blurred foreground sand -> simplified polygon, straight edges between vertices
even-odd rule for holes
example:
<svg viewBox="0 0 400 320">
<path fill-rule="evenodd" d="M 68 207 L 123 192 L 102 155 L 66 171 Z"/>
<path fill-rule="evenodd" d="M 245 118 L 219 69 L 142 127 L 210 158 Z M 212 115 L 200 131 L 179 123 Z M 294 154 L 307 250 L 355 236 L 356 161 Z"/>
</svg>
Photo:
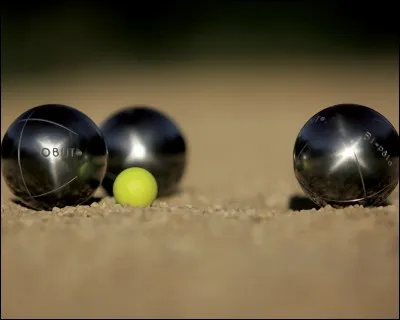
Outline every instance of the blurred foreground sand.
<svg viewBox="0 0 400 320">
<path fill-rule="evenodd" d="M 304 122 L 320 109 L 336 103 L 353 102 L 367 105 L 381 112 L 399 129 L 398 61 L 388 62 L 381 66 L 373 63 L 323 66 L 305 64 L 282 67 L 246 67 L 181 68 L 155 71 L 131 70 L 127 67 L 106 68 L 100 72 L 89 70 L 49 79 L 4 84 L 2 96 L 2 138 L 10 122 L 27 108 L 46 103 L 62 103 L 77 107 L 99 124 L 112 111 L 131 104 L 153 105 L 168 113 L 181 125 L 189 143 L 189 164 L 180 195 L 158 201 L 149 209 L 122 208 L 108 198 L 97 204 L 37 213 L 9 202 L 10 194 L 2 180 L 1 317 L 259 317 L 399 317 L 398 188 L 391 196 L 392 205 L 373 209 L 353 207 L 342 210 L 327 208 L 319 210 L 294 211 L 287 209 L 290 197 L 301 193 L 292 171 L 292 148 L 297 134 Z"/>
</svg>

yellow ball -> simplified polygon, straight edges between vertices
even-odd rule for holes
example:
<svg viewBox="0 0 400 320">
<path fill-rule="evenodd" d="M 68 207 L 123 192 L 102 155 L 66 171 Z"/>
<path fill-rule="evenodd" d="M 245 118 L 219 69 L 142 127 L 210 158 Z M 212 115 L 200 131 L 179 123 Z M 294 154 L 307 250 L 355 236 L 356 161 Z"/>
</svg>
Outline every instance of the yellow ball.
<svg viewBox="0 0 400 320">
<path fill-rule="evenodd" d="M 157 183 L 153 175 L 148 171 L 142 168 L 137 167 L 134 167 L 123 170 L 115 179 L 113 186 L 113 191 L 116 202 L 122 205 L 128 205 L 134 207 L 146 207 L 150 206 L 157 196 L 158 188 Z"/>
</svg>

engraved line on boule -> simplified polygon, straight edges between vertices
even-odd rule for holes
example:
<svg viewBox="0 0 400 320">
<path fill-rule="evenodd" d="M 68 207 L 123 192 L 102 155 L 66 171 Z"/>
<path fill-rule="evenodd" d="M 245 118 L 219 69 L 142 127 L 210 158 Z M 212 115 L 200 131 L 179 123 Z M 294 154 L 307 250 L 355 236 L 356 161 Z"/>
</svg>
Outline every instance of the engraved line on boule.
<svg viewBox="0 0 400 320">
<path fill-rule="evenodd" d="M 393 187 L 396 187 L 398 183 L 397 181 L 394 182 L 382 188 L 378 191 L 373 194 L 368 196 L 367 199 L 370 198 L 374 197 L 380 193 L 382 193 L 384 191 Z"/>
<path fill-rule="evenodd" d="M 349 200 L 336 200 L 328 198 L 321 197 L 315 193 L 306 186 L 300 181 L 299 180 L 299 184 L 306 190 L 311 194 L 316 196 L 322 200 L 329 202 L 344 203 L 357 202 L 361 200 L 367 200 L 373 197 L 389 188 L 394 186 L 394 187 L 399 183 L 396 181 L 380 189 L 380 190 L 371 195 L 370 195 L 365 198 L 360 198 Z"/>
<path fill-rule="evenodd" d="M 60 124 L 49 120 L 34 118 L 29 119 L 28 117 L 28 119 L 24 119 L 17 122 L 25 122 L 25 126 L 28 120 L 31 121 L 35 121 L 49 123 L 62 128 L 78 136 L 79 136 L 79 134 L 68 128 Z"/>
<path fill-rule="evenodd" d="M 77 179 L 77 176 L 75 176 L 75 177 L 61 186 L 57 188 L 47 192 L 43 193 L 39 195 L 32 196 L 32 198 L 35 198 L 47 195 L 57 191 L 63 188 L 67 185 L 72 182 L 76 179 Z"/>
<path fill-rule="evenodd" d="M 23 120 L 25 122 L 21 130 L 21 131 L 18 144 L 17 152 L 18 164 L 22 181 L 29 196 L 32 197 L 32 195 L 29 190 L 27 186 L 26 182 L 24 178 L 21 164 L 20 149 L 21 146 L 23 133 L 25 128 L 27 124 L 27 120 L 32 116 L 35 111 L 34 109 L 29 115 L 27 119 Z M 22 122 L 21 120 L 20 122 Z"/>
<path fill-rule="evenodd" d="M 299 153 L 298 152 L 297 158 L 300 158 L 301 155 L 305 149 L 309 144 L 310 143 L 306 143 L 302 148 Z"/>
<path fill-rule="evenodd" d="M 365 199 L 367 199 L 367 193 L 363 177 L 361 170 L 360 164 L 357 156 L 355 151 L 353 149 L 353 153 L 355 158 L 358 171 L 361 181 L 363 189 Z"/>
</svg>

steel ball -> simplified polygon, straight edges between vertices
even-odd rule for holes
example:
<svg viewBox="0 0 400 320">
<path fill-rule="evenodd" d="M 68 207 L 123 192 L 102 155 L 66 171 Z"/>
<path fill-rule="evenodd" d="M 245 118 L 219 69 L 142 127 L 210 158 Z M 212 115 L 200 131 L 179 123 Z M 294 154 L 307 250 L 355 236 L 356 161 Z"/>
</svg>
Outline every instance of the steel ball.
<svg viewBox="0 0 400 320">
<path fill-rule="evenodd" d="M 399 178 L 399 136 L 395 128 L 383 115 L 368 107 L 356 104 L 339 104 L 324 109 L 310 118 L 300 131 L 295 142 L 293 156 L 294 173 L 302 189 L 317 205 L 322 206 L 330 205 L 334 207 L 342 207 L 350 205 L 374 206 L 382 204 L 397 186 Z"/>
<path fill-rule="evenodd" d="M 38 210 L 50 210 L 55 207 L 61 207 L 79 205 L 91 198 L 105 176 L 107 164 L 107 150 L 105 142 L 99 128 L 88 116 L 76 109 L 68 106 L 56 104 L 48 104 L 35 107 L 23 113 L 11 124 L 2 140 L 2 173 L 6 183 L 18 200 L 30 208 Z"/>
<path fill-rule="evenodd" d="M 106 176 L 103 181 L 103 187 L 110 196 L 113 196 L 113 187 L 114 181 L 118 174 L 124 170 L 131 167 L 140 167 L 147 170 L 152 173 L 157 182 L 158 188 L 158 197 L 168 196 L 179 190 L 178 189 L 185 172 L 187 159 L 187 147 L 185 139 L 181 130 L 171 117 L 153 107 L 147 106 L 134 106 L 121 109 L 111 115 L 100 126 L 108 148 L 109 154 L 109 158 Z"/>
</svg>

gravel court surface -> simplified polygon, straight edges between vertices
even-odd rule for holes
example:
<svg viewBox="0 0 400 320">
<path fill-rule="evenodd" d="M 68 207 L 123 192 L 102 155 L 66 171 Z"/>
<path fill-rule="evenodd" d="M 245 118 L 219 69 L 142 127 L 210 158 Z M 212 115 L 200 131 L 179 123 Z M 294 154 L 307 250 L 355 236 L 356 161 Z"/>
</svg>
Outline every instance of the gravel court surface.
<svg viewBox="0 0 400 320">
<path fill-rule="evenodd" d="M 182 128 L 189 145 L 189 163 L 180 193 L 168 198 L 157 200 L 151 208 L 137 209 L 120 206 L 107 197 L 89 206 L 56 208 L 51 212 L 35 212 L 14 204 L 9 191 L 2 180 L 1 309 L 4 318 L 27 317 L 258 317 L 388 317 L 399 317 L 399 247 L 398 243 L 399 189 L 392 193 L 389 206 L 374 208 L 351 207 L 344 209 L 327 208 L 295 211 L 288 208 L 291 197 L 303 195 L 293 174 L 292 152 L 297 133 L 305 122 L 322 108 L 338 103 L 353 102 L 370 106 L 385 115 L 399 130 L 398 61 L 370 62 L 325 65 L 305 62 L 270 67 L 253 65 L 197 67 L 188 66 L 157 70 L 131 69 L 125 66 L 105 66 L 101 71 L 89 68 L 63 75 L 3 83 L 1 131 L 3 137 L 8 126 L 22 112 L 31 107 L 46 103 L 61 103 L 73 106 L 84 112 L 98 124 L 118 108 L 133 104 L 152 105 L 169 114 Z M 295 209 L 307 209 L 304 201 Z"/>
</svg>

